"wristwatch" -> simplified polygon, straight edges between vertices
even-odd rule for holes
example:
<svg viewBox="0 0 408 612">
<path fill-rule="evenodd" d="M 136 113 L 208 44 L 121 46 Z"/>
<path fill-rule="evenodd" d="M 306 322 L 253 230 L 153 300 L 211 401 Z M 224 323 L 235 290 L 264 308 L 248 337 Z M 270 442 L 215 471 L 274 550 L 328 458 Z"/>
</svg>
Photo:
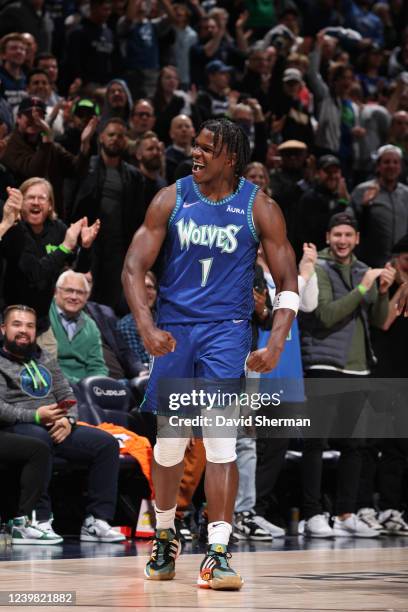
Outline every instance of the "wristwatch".
<svg viewBox="0 0 408 612">
<path fill-rule="evenodd" d="M 67 419 L 71 426 L 72 427 L 76 426 L 77 422 L 77 419 L 73 416 L 68 415 L 68 416 L 64 417 Z"/>
</svg>

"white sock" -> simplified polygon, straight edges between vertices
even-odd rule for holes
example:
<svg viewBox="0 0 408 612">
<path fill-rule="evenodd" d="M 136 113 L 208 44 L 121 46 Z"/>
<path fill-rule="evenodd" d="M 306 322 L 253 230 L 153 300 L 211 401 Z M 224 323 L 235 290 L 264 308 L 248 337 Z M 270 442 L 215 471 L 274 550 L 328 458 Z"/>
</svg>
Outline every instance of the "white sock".
<svg viewBox="0 0 408 612">
<path fill-rule="evenodd" d="M 232 525 L 224 521 L 216 521 L 208 524 L 208 541 L 209 545 L 216 544 L 222 544 L 226 546 L 228 545 L 230 536 L 232 531 Z"/>
<path fill-rule="evenodd" d="M 177 506 L 167 510 L 161 510 L 155 505 L 156 525 L 156 529 L 173 529 L 175 532 L 175 525 L 174 520 Z"/>
</svg>

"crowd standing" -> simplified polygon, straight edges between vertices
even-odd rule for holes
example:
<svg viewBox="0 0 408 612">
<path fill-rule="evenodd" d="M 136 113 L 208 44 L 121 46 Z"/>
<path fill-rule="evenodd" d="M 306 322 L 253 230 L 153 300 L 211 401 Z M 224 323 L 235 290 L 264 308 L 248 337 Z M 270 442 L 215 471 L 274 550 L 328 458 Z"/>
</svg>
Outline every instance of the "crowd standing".
<svg viewBox="0 0 408 612">
<path fill-rule="evenodd" d="M 57 543 L 45 484 L 50 475 L 49 445 L 54 443 L 65 457 L 77 451 L 76 413 L 61 413 L 54 400 L 74 398 L 70 387 L 89 375 L 111 375 L 131 388 L 132 378 L 147 374 L 149 360 L 122 292 L 121 272 L 126 252 L 152 198 L 163 187 L 191 173 L 194 137 L 204 119 L 226 116 L 238 123 L 249 139 L 252 159 L 244 175 L 276 200 L 285 216 L 288 236 L 298 259 L 302 311 L 285 348 L 298 365 L 295 377 L 406 377 L 408 321 L 396 315 L 396 304 L 408 278 L 408 4 L 399 0 L 178 0 L 146 0 L 70 2 L 43 0 L 0 0 L 0 202 L 1 305 L 3 309 L 21 303 L 25 308 L 5 311 L 0 371 L 2 448 L 15 436 L 14 451 L 26 465 L 21 481 L 22 491 L 14 528 L 14 540 Z M 304 533 L 312 537 L 375 537 L 382 533 L 408 535 L 402 486 L 408 453 L 407 439 L 330 441 L 325 437 L 304 441 L 301 469 Z M 275 526 L 274 488 L 288 445 L 288 440 L 246 440 L 243 434 L 237 446 L 242 485 L 236 508 L 235 537 L 266 540 L 284 535 L 285 520 Z M 107 522 L 112 518 L 117 474 L 116 447 L 110 445 L 110 457 L 93 459 L 90 479 L 101 461 L 111 461 L 111 482 L 96 483 L 96 492 L 81 534 L 110 541 L 115 538 Z M 260 343 L 270 324 L 274 285 L 260 252 L 254 292 L 254 342 Z M 180 497 L 178 517 L 186 539 L 189 505 L 204 466 L 202 446 L 196 444 Z M 321 499 L 322 457 L 329 444 L 340 451 L 335 507 L 326 508 Z M 356 393 L 347 412 L 340 402 L 326 403 L 327 427 L 347 413 L 350 427 L 358 420 L 366 398 Z M 31 385 L 28 403 L 14 392 L 8 372 L 24 366 L 26 384 Z M 150 306 L 154 313 L 159 264 L 145 279 Z M 97 455 L 97 435 L 83 430 L 92 458 Z M 60 382 L 55 390 L 47 378 L 50 372 Z M 16 457 L 2 453 L 1 460 L 12 462 Z M 36 340 L 35 354 L 26 349 Z M 327 509 L 336 516 L 328 521 Z"/>
</svg>

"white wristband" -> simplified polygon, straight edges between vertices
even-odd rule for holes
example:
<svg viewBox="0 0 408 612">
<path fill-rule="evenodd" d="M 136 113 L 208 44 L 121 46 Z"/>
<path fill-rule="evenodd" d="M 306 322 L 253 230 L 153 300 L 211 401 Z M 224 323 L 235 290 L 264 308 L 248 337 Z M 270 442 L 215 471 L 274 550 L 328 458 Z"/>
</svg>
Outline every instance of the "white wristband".
<svg viewBox="0 0 408 612">
<path fill-rule="evenodd" d="M 300 299 L 298 294 L 294 292 L 290 291 L 282 291 L 275 296 L 273 303 L 273 311 L 284 308 L 291 309 L 297 314 L 299 307 L 299 303 Z"/>
</svg>

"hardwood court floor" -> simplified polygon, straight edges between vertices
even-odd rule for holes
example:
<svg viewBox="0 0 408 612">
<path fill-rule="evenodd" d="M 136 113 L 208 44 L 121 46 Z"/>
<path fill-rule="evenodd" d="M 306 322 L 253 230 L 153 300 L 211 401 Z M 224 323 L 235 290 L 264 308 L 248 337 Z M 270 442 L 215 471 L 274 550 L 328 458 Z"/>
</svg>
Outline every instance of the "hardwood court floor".
<svg viewBox="0 0 408 612">
<path fill-rule="evenodd" d="M 143 579 L 143 567 L 146 561 L 147 546 L 141 556 L 81 558 L 77 559 L 33 558 L 27 561 L 1 561 L 0 566 L 0 590 L 25 591 L 40 590 L 45 591 L 76 590 L 76 606 L 83 612 L 131 610 L 170 612 L 197 610 L 207 612 L 215 610 L 232 612 L 246 610 L 282 612 L 408 612 L 408 546 L 403 542 L 384 548 L 372 541 L 368 547 L 357 542 L 353 548 L 324 548 L 323 542 L 321 547 L 308 550 L 237 552 L 233 554 L 233 566 L 242 573 L 246 583 L 240 592 L 221 592 L 196 589 L 195 581 L 202 554 L 183 555 L 178 559 L 176 579 L 170 582 L 150 582 Z M 44 611 L 44 607 L 26 607 L 31 611 Z M 58 605 L 54 610 L 69 610 Z M 1 607 L 10 610 L 17 608 Z"/>
</svg>

